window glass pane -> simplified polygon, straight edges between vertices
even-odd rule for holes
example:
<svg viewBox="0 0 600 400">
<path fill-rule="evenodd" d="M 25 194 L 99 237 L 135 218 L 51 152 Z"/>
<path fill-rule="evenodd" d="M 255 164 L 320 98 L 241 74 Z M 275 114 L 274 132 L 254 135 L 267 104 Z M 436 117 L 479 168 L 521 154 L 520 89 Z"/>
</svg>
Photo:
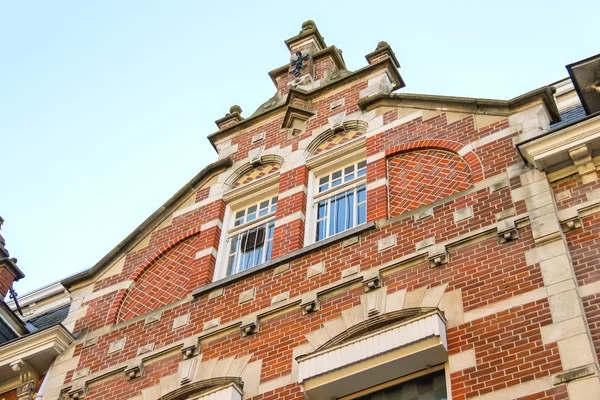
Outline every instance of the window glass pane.
<svg viewBox="0 0 600 400">
<path fill-rule="evenodd" d="M 358 171 L 357 169 L 357 175 L 358 177 L 363 176 L 366 174 L 366 161 L 362 161 L 357 164 Z"/>
<path fill-rule="evenodd" d="M 364 185 L 362 185 L 357 188 L 357 202 L 360 203 L 365 201 L 366 199 L 366 186 Z"/>
<path fill-rule="evenodd" d="M 227 275 L 230 275 L 234 273 L 234 266 L 236 257 L 235 253 L 234 255 L 229 256 L 227 268 Z"/>
<path fill-rule="evenodd" d="M 269 209 L 267 208 L 263 209 L 260 209 L 258 214 L 259 218 L 261 216 L 267 215 L 269 213 Z"/>
<path fill-rule="evenodd" d="M 326 221 L 319 221 L 317 222 L 316 235 L 316 241 L 318 241 L 324 239 L 326 236 L 325 227 L 326 229 Z"/>
<path fill-rule="evenodd" d="M 265 251 L 265 262 L 271 259 L 272 243 L 272 241 L 268 241 L 267 244 Z"/>
<path fill-rule="evenodd" d="M 335 234 L 336 219 L 337 213 L 337 203 L 335 199 L 335 198 L 331 200 L 329 207 L 329 218 L 328 235 L 326 236 L 331 236 Z"/>
<path fill-rule="evenodd" d="M 365 222 L 366 222 L 366 204 L 362 204 L 357 207 L 357 224 L 361 224 Z"/>
<path fill-rule="evenodd" d="M 326 210 L 327 210 L 326 206 L 326 202 L 320 202 L 319 204 L 318 202 L 317 218 L 319 219 L 323 218 L 326 214 Z"/>
<path fill-rule="evenodd" d="M 271 221 L 244 231 L 230 238 L 229 251 L 229 256 L 227 262 L 227 275 L 234 274 L 263 263 L 270 260 L 273 236 L 274 232 L 274 221 Z"/>
<path fill-rule="evenodd" d="M 354 210 L 355 206 L 354 199 L 355 198 L 354 191 L 349 191 L 346 198 L 347 200 L 347 207 L 345 229 L 353 228 L 354 224 Z"/>
<path fill-rule="evenodd" d="M 335 229 L 335 233 L 341 232 L 345 230 L 346 218 L 347 205 L 346 194 L 338 195 L 336 200 L 337 206 L 337 211 Z"/>
<path fill-rule="evenodd" d="M 270 222 L 268 225 L 267 232 L 267 239 L 271 239 L 273 238 L 274 230 L 274 222 Z"/>
<path fill-rule="evenodd" d="M 264 209 L 268 209 L 269 203 L 271 201 L 267 200 L 262 202 L 261 202 L 259 207 L 261 210 Z"/>
<path fill-rule="evenodd" d="M 329 176 L 323 176 L 325 177 L 321 177 L 319 181 L 319 185 L 322 185 L 328 182 L 329 180 Z"/>
</svg>

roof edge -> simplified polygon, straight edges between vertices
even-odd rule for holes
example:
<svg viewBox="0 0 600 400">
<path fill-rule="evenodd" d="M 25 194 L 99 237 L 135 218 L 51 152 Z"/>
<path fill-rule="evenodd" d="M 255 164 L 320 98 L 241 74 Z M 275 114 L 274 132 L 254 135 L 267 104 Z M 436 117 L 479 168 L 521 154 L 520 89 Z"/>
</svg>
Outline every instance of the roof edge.
<svg viewBox="0 0 600 400">
<path fill-rule="evenodd" d="M 201 183 L 211 178 L 216 172 L 230 167 L 233 163 L 229 156 L 208 165 L 195 176 L 174 195 L 152 214 L 130 234 L 116 246 L 105 256 L 92 267 L 65 278 L 60 281 L 63 286 L 68 289 L 74 285 L 83 281 L 94 277 L 106 267 L 116 260 L 118 256 L 134 247 L 139 241 L 159 225 L 167 214 L 174 212 L 179 202 L 194 192 Z"/>
<path fill-rule="evenodd" d="M 359 100 L 359 107 L 364 110 L 372 109 L 384 105 L 402 105 L 411 108 L 422 108 L 425 103 L 431 104 L 436 109 L 443 105 L 453 107 L 455 109 L 447 111 L 482 113 L 496 112 L 500 115 L 509 115 L 516 110 L 532 102 L 540 101 L 544 104 L 550 115 L 551 122 L 556 122 L 560 121 L 560 115 L 553 96 L 556 88 L 549 86 L 545 86 L 508 100 L 503 100 L 435 95 L 399 93 L 381 94 Z"/>
</svg>

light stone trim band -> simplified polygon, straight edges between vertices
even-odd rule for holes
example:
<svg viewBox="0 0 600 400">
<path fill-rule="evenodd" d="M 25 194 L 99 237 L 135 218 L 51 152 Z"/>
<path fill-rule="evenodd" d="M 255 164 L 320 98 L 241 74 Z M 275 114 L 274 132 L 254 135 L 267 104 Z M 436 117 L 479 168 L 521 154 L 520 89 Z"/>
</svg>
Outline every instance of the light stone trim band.
<svg viewBox="0 0 600 400">
<path fill-rule="evenodd" d="M 280 200 L 301 192 L 307 193 L 307 186 L 303 184 L 287 190 L 280 193 L 279 194 L 278 196 Z"/>
<path fill-rule="evenodd" d="M 201 225 L 201 231 L 203 231 L 207 230 L 216 226 L 222 229 L 222 220 L 218 218 Z"/>
<path fill-rule="evenodd" d="M 276 219 L 275 226 L 276 228 L 282 226 L 299 219 L 303 222 L 305 221 L 305 214 L 301 211 L 299 211 L 292 214 L 286 216 L 277 220 Z"/>
<path fill-rule="evenodd" d="M 206 249 L 198 251 L 195 255 L 195 259 L 199 259 L 208 255 L 212 255 L 213 256 L 216 258 L 218 253 L 216 248 L 212 247 Z"/>
<path fill-rule="evenodd" d="M 217 201 L 222 199 L 224 197 L 221 195 L 214 195 L 216 196 L 209 197 L 182 209 L 178 210 L 173 213 L 173 218 L 183 215 L 187 213 L 203 207 Z"/>
</svg>

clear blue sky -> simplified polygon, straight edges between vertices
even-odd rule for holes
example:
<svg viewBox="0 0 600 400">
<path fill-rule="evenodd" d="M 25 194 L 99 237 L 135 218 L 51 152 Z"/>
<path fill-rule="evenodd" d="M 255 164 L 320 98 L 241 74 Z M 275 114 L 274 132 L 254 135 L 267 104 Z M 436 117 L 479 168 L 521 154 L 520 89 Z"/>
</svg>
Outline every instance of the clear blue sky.
<svg viewBox="0 0 600 400">
<path fill-rule="evenodd" d="M 0 0 L 0 154 L 2 177 L 0 185 L 0 215 L 6 219 L 3 232 L 9 250 L 27 276 L 15 286 L 21 294 L 92 266 L 209 162 L 217 158 L 205 137 L 216 130 L 214 121 L 225 114 L 232 104 L 239 104 L 247 117 L 275 91 L 267 72 L 288 62 L 289 55 L 283 41 L 299 32 L 302 21 L 313 18 L 327 42 L 342 48 L 349 70 L 366 65 L 364 57 L 383 39 L 391 45 L 402 65 L 401 72 L 407 84 L 404 92 L 508 99 L 567 76 L 565 65 L 600 52 L 597 46 L 600 31 L 595 24 L 580 21 L 580 16 L 595 13 L 597 2 L 504 1 L 500 2 L 383 1 L 219 2 L 183 1 L 10 2 Z"/>
</svg>

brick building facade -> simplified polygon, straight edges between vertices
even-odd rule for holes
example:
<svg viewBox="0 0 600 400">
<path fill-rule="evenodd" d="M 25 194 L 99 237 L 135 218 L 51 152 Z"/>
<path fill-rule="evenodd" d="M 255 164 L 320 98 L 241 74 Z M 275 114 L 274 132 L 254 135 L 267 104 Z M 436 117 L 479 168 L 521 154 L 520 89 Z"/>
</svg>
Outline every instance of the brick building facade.
<svg viewBox="0 0 600 400">
<path fill-rule="evenodd" d="M 348 72 L 340 50 L 326 44 L 313 22 L 306 21 L 299 34 L 285 41 L 291 61 L 269 73 L 277 92 L 246 119 L 237 105 L 216 122 L 219 130 L 208 137 L 219 156 L 92 268 L 21 298 L 26 320 L 65 309 L 62 325 L 77 337 L 43 375 L 42 399 L 212 399 L 536 399 L 600 399 L 598 359 L 600 352 L 600 223 L 600 185 L 597 174 L 600 125 L 597 91 L 588 90 L 598 66 L 598 57 L 569 66 L 570 78 L 506 101 L 403 93 L 398 59 L 385 41 L 366 56 L 367 66 Z"/>
</svg>

